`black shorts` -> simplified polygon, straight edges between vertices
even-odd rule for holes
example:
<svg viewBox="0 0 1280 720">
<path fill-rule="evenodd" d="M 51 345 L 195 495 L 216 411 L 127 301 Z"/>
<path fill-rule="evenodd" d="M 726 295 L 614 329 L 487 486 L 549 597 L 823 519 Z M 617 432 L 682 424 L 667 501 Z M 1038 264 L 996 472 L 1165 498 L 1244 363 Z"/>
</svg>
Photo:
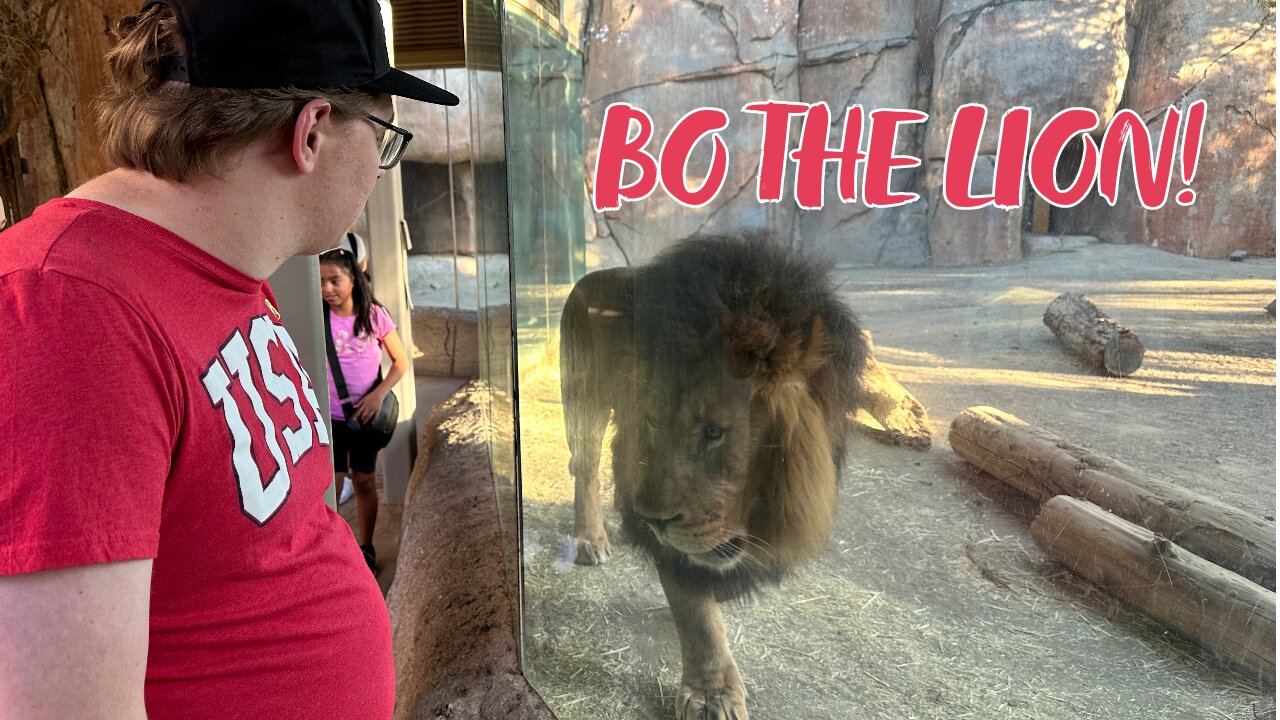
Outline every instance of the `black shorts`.
<svg viewBox="0 0 1280 720">
<path fill-rule="evenodd" d="M 357 433 L 348 428 L 343 420 L 332 419 L 332 445 L 333 464 L 335 473 L 352 472 L 371 474 L 375 471 L 377 457 L 379 449 L 375 444 L 367 440 L 363 433 Z"/>
</svg>

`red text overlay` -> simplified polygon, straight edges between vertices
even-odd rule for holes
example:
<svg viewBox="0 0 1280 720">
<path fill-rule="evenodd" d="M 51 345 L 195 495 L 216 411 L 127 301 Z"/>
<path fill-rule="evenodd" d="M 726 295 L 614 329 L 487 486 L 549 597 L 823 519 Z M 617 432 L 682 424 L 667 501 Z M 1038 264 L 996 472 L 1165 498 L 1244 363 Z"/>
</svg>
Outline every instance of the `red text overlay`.
<svg viewBox="0 0 1280 720">
<path fill-rule="evenodd" d="M 1176 159 L 1182 184 L 1189 186 L 1194 178 L 1205 124 L 1206 104 L 1202 99 L 1183 110 L 1171 106 L 1166 110 L 1155 148 L 1146 123 L 1132 110 L 1119 110 L 1097 137 L 1101 121 L 1095 110 L 1077 107 L 1059 111 L 1031 137 L 1032 109 L 1014 106 L 1000 118 L 992 186 L 976 189 L 973 179 L 989 111 L 982 104 L 966 104 L 955 112 L 948 137 L 942 177 L 942 198 L 955 209 L 1012 208 L 1022 206 L 1026 185 L 1052 205 L 1071 208 L 1096 191 L 1110 206 L 1116 203 L 1121 172 L 1130 172 L 1139 202 L 1151 211 L 1168 203 Z M 826 103 L 768 101 L 745 104 L 741 111 L 761 120 L 756 196 L 759 203 L 780 203 L 788 168 L 792 172 L 794 202 L 801 208 L 815 210 L 824 207 L 828 164 L 834 164 L 836 192 L 841 203 L 860 201 L 869 208 L 890 208 L 919 200 L 919 194 L 893 190 L 893 171 L 921 166 L 921 158 L 897 153 L 896 144 L 902 126 L 927 122 L 928 114 L 916 110 L 887 108 L 865 111 L 859 104 L 846 108 L 837 145 L 829 144 L 832 112 Z M 623 203 L 645 200 L 660 186 L 671 199 L 691 209 L 709 204 L 724 186 L 731 158 L 721 134 L 731 123 L 723 109 L 704 107 L 685 113 L 656 148 L 650 148 L 655 125 L 645 110 L 627 103 L 614 103 L 605 110 L 594 174 L 593 203 L 596 212 L 620 209 Z M 705 172 L 690 184 L 688 163 L 694 148 L 707 143 L 712 155 Z M 1067 147 L 1073 147 L 1074 179 L 1059 185 L 1059 164 Z M 1192 205 L 1196 191 L 1186 186 L 1173 196 L 1177 205 Z M 792 148 L 791 127 L 794 118 L 801 120 L 799 142 Z M 628 165 L 633 166 L 632 182 L 623 184 Z"/>
</svg>

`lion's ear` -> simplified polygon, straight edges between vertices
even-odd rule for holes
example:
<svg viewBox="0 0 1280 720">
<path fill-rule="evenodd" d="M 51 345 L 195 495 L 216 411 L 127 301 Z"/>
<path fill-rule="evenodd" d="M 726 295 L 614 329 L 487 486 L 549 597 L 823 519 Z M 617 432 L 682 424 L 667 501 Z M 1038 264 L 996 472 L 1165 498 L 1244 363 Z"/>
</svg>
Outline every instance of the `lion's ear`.
<svg viewBox="0 0 1280 720">
<path fill-rule="evenodd" d="M 806 376 L 823 367 L 827 362 L 830 354 L 829 347 L 829 339 L 821 315 L 814 314 L 811 321 L 808 337 L 801 343 L 790 370 Z"/>
<path fill-rule="evenodd" d="M 726 360 L 730 374 L 738 378 L 754 377 L 769 371 L 771 356 L 777 348 L 779 336 L 779 327 L 758 305 L 753 304 L 746 312 L 735 314 L 726 309 L 722 312 L 720 325 L 717 329 L 718 334 L 722 335 L 726 344 Z"/>
</svg>

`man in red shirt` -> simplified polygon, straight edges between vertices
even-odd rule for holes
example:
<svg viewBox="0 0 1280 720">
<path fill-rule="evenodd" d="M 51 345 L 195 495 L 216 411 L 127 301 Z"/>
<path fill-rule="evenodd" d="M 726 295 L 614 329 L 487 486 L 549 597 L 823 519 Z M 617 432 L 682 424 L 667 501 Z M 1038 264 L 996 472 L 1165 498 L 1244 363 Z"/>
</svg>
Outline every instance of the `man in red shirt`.
<svg viewBox="0 0 1280 720">
<path fill-rule="evenodd" d="M 365 0 L 154 0 L 120 25 L 120 42 L 108 57 L 109 83 L 99 106 L 107 155 L 118 168 L 92 180 L 0 235 L 0 308 L 7 334 L 0 356 L 0 531 L 0 718 L 255 718 L 389 718 L 394 696 L 389 620 L 381 595 L 346 524 L 321 499 L 330 481 L 329 434 L 309 375 L 280 319 L 266 278 L 290 256 L 326 251 L 356 218 L 375 183 L 398 160 L 410 135 L 393 126 L 391 95 L 456 105 L 453 95 L 389 67 L 378 2 Z"/>
</svg>

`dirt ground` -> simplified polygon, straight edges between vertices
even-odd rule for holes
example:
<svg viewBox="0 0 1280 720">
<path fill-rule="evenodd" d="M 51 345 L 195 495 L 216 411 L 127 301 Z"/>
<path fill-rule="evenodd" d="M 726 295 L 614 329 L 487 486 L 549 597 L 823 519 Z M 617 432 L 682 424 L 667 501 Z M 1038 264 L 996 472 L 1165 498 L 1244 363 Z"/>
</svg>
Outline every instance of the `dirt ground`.
<svg viewBox="0 0 1280 720">
<path fill-rule="evenodd" d="M 841 269 L 844 295 L 874 337 L 880 358 L 927 407 L 935 427 L 934 448 L 924 453 L 882 446 L 867 437 L 854 438 L 841 483 L 838 523 L 826 554 L 781 588 L 724 608 L 731 644 L 748 686 L 750 708 L 755 718 L 959 719 L 1250 720 L 1275 717 L 1275 692 L 1211 665 L 1194 646 L 1102 594 L 1048 558 L 1028 535 L 1024 512 L 951 452 L 945 438 L 950 420 L 969 405 L 992 405 L 1139 469 L 1272 519 L 1276 511 L 1275 324 L 1262 309 L 1275 295 L 1275 260 L 1203 261 L 1139 247 L 1095 245 L 1007 266 L 967 269 Z M 615 545 L 613 560 L 601 567 L 575 567 L 567 555 L 572 495 L 554 366 L 525 375 L 521 390 L 525 563 L 524 612 L 526 673 L 560 718 L 670 718 L 680 671 L 677 639 L 655 572 L 635 551 Z M 1040 320 L 1054 295 L 1083 291 L 1116 320 L 1136 330 L 1148 348 L 1143 368 L 1128 379 L 1104 379 L 1073 361 Z"/>
</svg>

